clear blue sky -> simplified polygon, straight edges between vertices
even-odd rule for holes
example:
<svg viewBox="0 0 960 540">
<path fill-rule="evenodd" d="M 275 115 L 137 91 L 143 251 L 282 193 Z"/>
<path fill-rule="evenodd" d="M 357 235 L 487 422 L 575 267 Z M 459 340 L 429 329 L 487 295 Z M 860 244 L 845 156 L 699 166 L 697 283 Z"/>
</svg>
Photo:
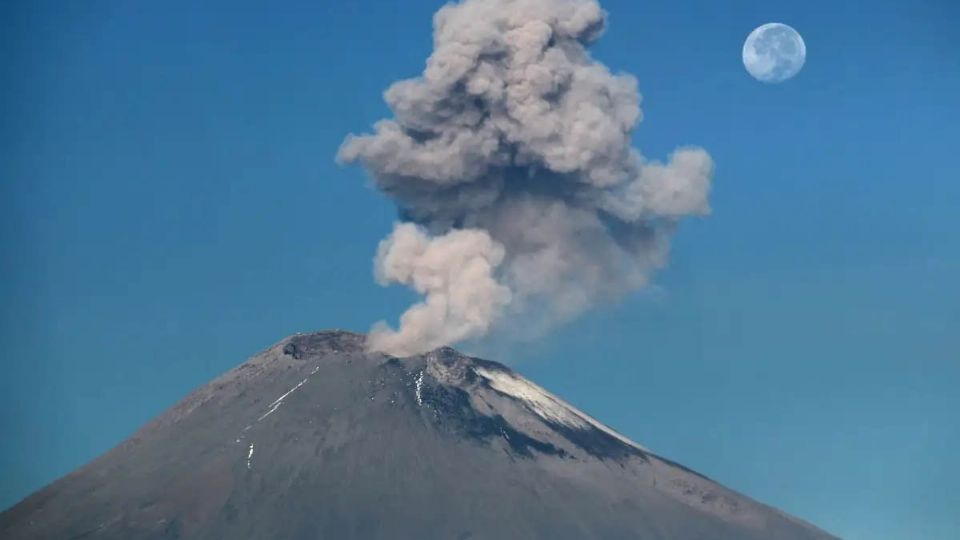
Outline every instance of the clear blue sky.
<svg viewBox="0 0 960 540">
<path fill-rule="evenodd" d="M 671 266 L 658 276 L 656 290 L 590 314 L 536 346 L 515 347 L 497 357 L 640 442 L 725 483 L 853 540 L 954 540 L 960 537 L 960 234 L 960 3 L 950 0 L 732 0 L 606 0 L 611 26 L 594 53 L 610 67 L 637 75 L 646 113 L 635 142 L 649 157 L 663 157 L 679 144 L 702 144 L 718 163 L 712 216 L 683 226 Z M 410 299 L 409 292 L 374 285 L 370 257 L 396 216 L 391 204 L 365 185 L 362 170 L 338 168 L 332 159 L 343 137 L 388 114 L 379 94 L 392 80 L 418 74 L 430 49 L 430 16 L 440 2 L 419 0 L 289 2 L 281 10 L 264 1 L 64 2 L 20 0 L 0 7 L 0 306 L 0 364 L 0 508 L 9 504 L 111 447 L 195 387 L 292 332 L 335 327 L 365 331 L 374 320 L 397 317 Z M 751 80 L 740 64 L 741 43 L 752 28 L 769 20 L 788 23 L 804 35 L 810 56 L 800 76 L 780 86 Z"/>
</svg>

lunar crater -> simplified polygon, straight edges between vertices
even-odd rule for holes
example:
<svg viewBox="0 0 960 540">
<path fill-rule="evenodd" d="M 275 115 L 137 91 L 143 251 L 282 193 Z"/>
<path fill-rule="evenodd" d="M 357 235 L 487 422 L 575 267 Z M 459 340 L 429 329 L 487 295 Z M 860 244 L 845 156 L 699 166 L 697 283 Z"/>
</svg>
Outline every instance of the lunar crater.
<svg viewBox="0 0 960 540">
<path fill-rule="evenodd" d="M 767 23 L 753 30 L 747 38 L 744 44 L 742 54 L 744 66 L 751 76 L 762 82 L 769 83 L 780 83 L 795 76 L 804 66 L 806 58 L 806 48 L 804 40 L 798 32 L 790 26 L 780 23 Z"/>
</svg>

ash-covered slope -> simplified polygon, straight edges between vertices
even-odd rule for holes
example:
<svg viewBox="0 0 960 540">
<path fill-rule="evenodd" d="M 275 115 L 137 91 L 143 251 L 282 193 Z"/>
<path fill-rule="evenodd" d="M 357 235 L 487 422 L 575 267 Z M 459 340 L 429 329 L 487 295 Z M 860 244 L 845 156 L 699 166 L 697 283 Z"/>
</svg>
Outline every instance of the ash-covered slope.
<svg viewBox="0 0 960 540">
<path fill-rule="evenodd" d="M 690 470 L 654 455 L 497 363 L 466 357 L 449 348 L 405 359 L 364 352 L 363 336 L 342 331 L 291 336 L 198 390 L 110 452 L 0 514 L 0 539 L 265 539 L 507 539 L 782 540 L 817 540 L 835 537 L 727 489 Z"/>
</svg>

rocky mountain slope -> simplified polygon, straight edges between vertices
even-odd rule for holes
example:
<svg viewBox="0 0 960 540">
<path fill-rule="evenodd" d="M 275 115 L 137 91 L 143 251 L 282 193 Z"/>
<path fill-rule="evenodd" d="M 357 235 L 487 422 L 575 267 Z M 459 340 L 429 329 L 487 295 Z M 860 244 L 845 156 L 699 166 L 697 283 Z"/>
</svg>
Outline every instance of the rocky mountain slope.
<svg viewBox="0 0 960 540">
<path fill-rule="evenodd" d="M 105 455 L 34 494 L 0 515 L 0 539 L 277 539 L 487 539 L 824 540 L 835 537 L 734 492 L 631 441 L 500 364 L 461 355 L 449 347 L 403 360 L 365 351 L 362 335 L 334 331 L 289 337 L 203 387 Z"/>
</svg>

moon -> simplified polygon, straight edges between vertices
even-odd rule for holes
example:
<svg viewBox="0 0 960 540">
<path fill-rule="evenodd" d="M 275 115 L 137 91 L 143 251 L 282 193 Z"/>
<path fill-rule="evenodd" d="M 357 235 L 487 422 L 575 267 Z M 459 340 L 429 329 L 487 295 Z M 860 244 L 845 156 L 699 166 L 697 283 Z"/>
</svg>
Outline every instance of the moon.
<svg viewBox="0 0 960 540">
<path fill-rule="evenodd" d="M 756 79 L 765 83 L 780 83 L 795 76 L 803 67 L 806 57 L 806 47 L 804 41 L 798 32 L 790 26 L 780 23 L 767 23 L 753 30 L 747 38 L 743 46 L 742 56 L 745 69 Z"/>
</svg>

